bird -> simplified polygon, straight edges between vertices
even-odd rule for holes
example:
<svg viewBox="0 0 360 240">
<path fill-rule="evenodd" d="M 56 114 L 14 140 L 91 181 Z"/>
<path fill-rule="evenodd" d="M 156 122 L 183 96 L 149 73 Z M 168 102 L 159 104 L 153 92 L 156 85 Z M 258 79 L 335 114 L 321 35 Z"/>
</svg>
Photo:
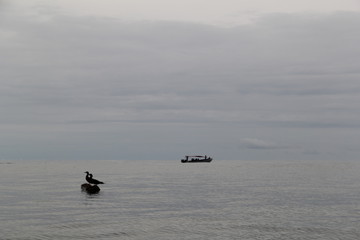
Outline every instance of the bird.
<svg viewBox="0 0 360 240">
<path fill-rule="evenodd" d="M 94 175 L 90 174 L 91 183 L 96 185 L 99 184 L 104 184 L 104 182 L 102 182 L 96 179 L 93 179 L 93 176 Z"/>
<path fill-rule="evenodd" d="M 85 178 L 87 182 L 89 182 L 91 184 L 96 184 L 94 185 L 100 184 L 104 184 L 104 182 L 102 182 L 96 179 L 93 179 L 93 175 L 87 171 L 85 173 L 87 174 Z"/>
<path fill-rule="evenodd" d="M 89 182 L 91 181 L 90 174 L 87 170 L 86 172 L 83 172 L 87 174 L 85 178 L 87 182 L 91 183 Z"/>
</svg>

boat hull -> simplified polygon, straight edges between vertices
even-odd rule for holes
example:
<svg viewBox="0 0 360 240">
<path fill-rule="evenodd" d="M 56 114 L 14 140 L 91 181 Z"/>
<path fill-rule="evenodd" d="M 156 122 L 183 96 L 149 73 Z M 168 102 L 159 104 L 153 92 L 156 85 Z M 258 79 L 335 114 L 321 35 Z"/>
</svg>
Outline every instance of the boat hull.
<svg viewBox="0 0 360 240">
<path fill-rule="evenodd" d="M 212 158 L 207 158 L 209 159 L 198 159 L 190 160 L 182 159 L 181 162 L 184 163 L 208 163 L 212 161 Z"/>
</svg>

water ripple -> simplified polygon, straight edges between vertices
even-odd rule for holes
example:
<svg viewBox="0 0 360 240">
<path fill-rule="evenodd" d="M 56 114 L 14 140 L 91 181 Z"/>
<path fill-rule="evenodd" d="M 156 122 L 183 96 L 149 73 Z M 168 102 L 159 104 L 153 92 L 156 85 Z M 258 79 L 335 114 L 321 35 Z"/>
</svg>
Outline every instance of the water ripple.
<svg viewBox="0 0 360 240">
<path fill-rule="evenodd" d="M 91 166 L 103 176 L 106 183 L 98 195 L 86 195 L 79 189 L 83 181 L 84 162 L 67 163 L 55 162 L 42 165 L 29 163 L 8 165 L 0 170 L 2 181 L 0 188 L 0 218 L 1 240 L 11 240 L 110 239 L 156 240 L 201 239 L 238 239 L 247 240 L 262 239 L 290 240 L 294 239 L 319 240 L 339 239 L 344 240 L 360 239 L 358 202 L 360 183 L 360 163 L 342 164 L 313 164 L 285 162 L 234 162 L 205 165 L 182 165 L 170 162 L 157 161 L 141 162 L 122 162 L 92 163 Z M 323 171 L 324 168 L 332 170 L 332 174 Z"/>
</svg>

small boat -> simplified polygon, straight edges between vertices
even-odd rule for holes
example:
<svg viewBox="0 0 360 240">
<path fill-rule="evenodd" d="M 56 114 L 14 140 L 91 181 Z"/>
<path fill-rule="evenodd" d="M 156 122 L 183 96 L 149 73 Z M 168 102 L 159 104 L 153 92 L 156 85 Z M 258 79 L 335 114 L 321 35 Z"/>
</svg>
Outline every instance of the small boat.
<svg viewBox="0 0 360 240">
<path fill-rule="evenodd" d="M 213 159 L 212 158 L 205 155 L 206 156 L 201 156 L 198 155 L 194 156 L 185 156 L 185 159 L 181 159 L 181 162 L 184 163 L 190 163 L 207 162 L 211 162 Z"/>
</svg>

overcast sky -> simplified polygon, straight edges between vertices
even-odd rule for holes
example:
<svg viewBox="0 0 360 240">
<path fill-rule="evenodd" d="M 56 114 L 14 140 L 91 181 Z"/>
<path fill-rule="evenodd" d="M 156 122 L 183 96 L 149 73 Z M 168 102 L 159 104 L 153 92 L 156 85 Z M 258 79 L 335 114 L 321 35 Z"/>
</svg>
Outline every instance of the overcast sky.
<svg viewBox="0 0 360 240">
<path fill-rule="evenodd" d="M 46 0 L 0 0 L 0 160 L 33 159 L 159 159 L 179 160 L 185 154 L 207 154 L 219 160 L 226 159 L 252 160 L 261 159 L 319 160 L 324 159 L 356 160 L 360 154 L 360 0 L 190 0 L 177 1 L 171 0 Z"/>
</svg>

